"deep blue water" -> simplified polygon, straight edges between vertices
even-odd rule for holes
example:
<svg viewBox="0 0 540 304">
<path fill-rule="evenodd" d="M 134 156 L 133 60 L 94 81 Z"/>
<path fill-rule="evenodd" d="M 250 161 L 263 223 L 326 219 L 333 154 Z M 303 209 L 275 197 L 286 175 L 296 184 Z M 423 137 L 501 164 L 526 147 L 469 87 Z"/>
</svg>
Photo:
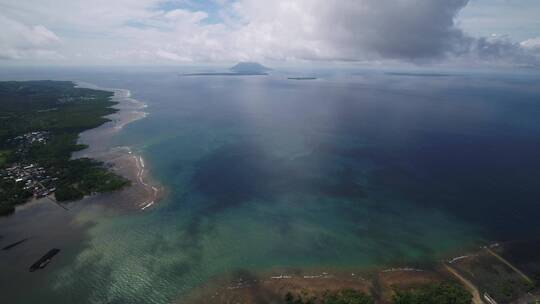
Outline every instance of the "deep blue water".
<svg viewBox="0 0 540 304">
<path fill-rule="evenodd" d="M 149 117 L 127 126 L 114 140 L 116 146 L 129 145 L 142 153 L 149 164 L 154 178 L 168 189 L 168 196 L 150 210 L 117 215 L 82 207 L 74 217 L 80 222 L 92 222 L 85 230 L 84 237 L 62 261 L 62 267 L 53 268 L 39 297 L 58 301 L 60 294 L 69 294 L 83 302 L 102 301 L 165 303 L 183 296 L 213 277 L 241 270 L 255 273 L 275 268 L 338 268 L 430 263 L 451 252 L 495 241 L 534 238 L 540 235 L 537 219 L 540 213 L 540 77 L 532 73 L 384 73 L 380 71 L 320 71 L 317 80 L 303 81 L 287 80 L 296 73 L 243 77 L 221 76 L 181 77 L 182 69 L 115 69 L 2 71 L 2 78 L 37 78 L 82 80 L 102 86 L 131 89 L 134 97 L 148 104 Z M 13 297 L 35 297 L 21 294 L 14 292 Z"/>
</svg>

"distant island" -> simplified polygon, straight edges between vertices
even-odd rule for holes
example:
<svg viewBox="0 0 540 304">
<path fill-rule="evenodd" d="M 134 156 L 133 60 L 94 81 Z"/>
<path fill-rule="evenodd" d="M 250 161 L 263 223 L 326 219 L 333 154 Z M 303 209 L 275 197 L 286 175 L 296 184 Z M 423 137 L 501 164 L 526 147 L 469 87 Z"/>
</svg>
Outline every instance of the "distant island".
<svg viewBox="0 0 540 304">
<path fill-rule="evenodd" d="M 442 73 L 433 73 L 413 72 L 387 72 L 384 74 L 392 76 L 401 76 L 420 77 L 451 77 L 460 76 L 460 74 Z"/>
<path fill-rule="evenodd" d="M 240 62 L 235 65 L 229 69 L 229 72 L 211 72 L 191 73 L 183 74 L 183 76 L 249 76 L 268 75 L 268 73 L 271 69 L 260 64 L 255 62 Z"/>
<path fill-rule="evenodd" d="M 112 92 L 75 87 L 74 83 L 65 81 L 29 81 L 25 82 L 7 81 L 0 83 L 0 216 L 14 212 L 16 205 L 24 203 L 32 198 L 48 197 L 57 201 L 67 201 L 80 199 L 90 194 L 117 190 L 130 184 L 128 180 L 111 172 L 100 162 L 87 158 L 71 159 L 72 153 L 87 148 L 77 143 L 79 133 L 99 126 L 108 121 L 104 116 L 115 113 L 116 109 L 112 108 L 116 103 L 111 100 Z"/>
<path fill-rule="evenodd" d="M 232 71 L 238 74 L 261 75 L 266 75 L 271 69 L 260 64 L 255 62 L 241 62 L 229 69 Z"/>
<path fill-rule="evenodd" d="M 315 80 L 318 78 L 314 77 L 288 77 L 289 80 Z"/>
</svg>

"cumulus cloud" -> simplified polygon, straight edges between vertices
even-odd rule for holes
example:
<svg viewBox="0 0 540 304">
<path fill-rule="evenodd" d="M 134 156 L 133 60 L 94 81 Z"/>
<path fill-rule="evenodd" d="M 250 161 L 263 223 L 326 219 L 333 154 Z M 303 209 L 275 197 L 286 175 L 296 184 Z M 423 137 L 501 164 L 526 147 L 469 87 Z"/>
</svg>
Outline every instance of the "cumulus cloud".
<svg viewBox="0 0 540 304">
<path fill-rule="evenodd" d="M 59 55 L 51 48 L 60 41 L 56 34 L 41 25 L 27 25 L 5 17 L 0 15 L 0 58 L 3 59 L 40 58 L 51 58 L 56 57 Z"/>
<path fill-rule="evenodd" d="M 285 0 L 266 1 L 248 0 L 240 0 L 223 8 L 222 15 L 227 22 L 221 25 L 210 25 L 201 23 L 205 16 L 196 16 L 197 12 L 181 12 L 183 25 L 170 32 L 166 32 L 155 29 L 136 30 L 138 35 L 143 35 L 150 41 L 158 40 L 151 37 L 161 37 L 158 41 L 168 41 L 160 47 L 172 53 L 176 53 L 182 57 L 191 57 L 195 60 L 258 60 L 262 59 L 281 60 L 353 60 L 386 59 L 422 60 L 442 57 L 449 53 L 455 53 L 463 50 L 466 40 L 462 32 L 454 25 L 454 16 L 467 4 L 467 0 L 434 1 L 430 0 L 372 0 L 350 1 L 306 0 L 289 1 Z M 168 19 L 169 14 L 177 14 L 173 11 L 164 15 Z"/>
<path fill-rule="evenodd" d="M 306 0 L 292 2 L 281 0 L 272 2 L 271 8 L 265 7 L 258 0 L 244 0 L 237 3 L 236 10 L 239 15 L 244 17 L 249 24 L 243 31 L 251 29 L 253 34 L 271 40 L 287 41 L 301 50 L 299 55 L 335 59 L 355 60 L 362 58 L 418 59 L 439 57 L 460 48 L 464 34 L 454 25 L 454 18 L 459 10 L 467 4 L 467 0 L 434 1 L 430 0 L 374 0 L 352 1 Z M 288 40 L 280 40 L 281 36 Z"/>
<path fill-rule="evenodd" d="M 530 50 L 536 51 L 540 51 L 540 37 L 538 37 L 534 38 L 528 39 L 520 43 L 520 46 L 525 49 Z"/>
<path fill-rule="evenodd" d="M 538 57 L 531 52 L 537 45 L 538 40 L 530 40 L 520 44 L 513 42 L 507 36 L 472 37 L 457 26 L 456 19 L 459 13 L 469 4 L 469 0 L 447 0 L 443 1 L 423 0 L 372 0 L 350 1 L 328 0 L 298 0 L 293 2 L 284 0 L 275 0 L 269 5 L 256 0 L 239 0 L 234 6 L 232 15 L 244 21 L 244 25 L 239 27 L 236 33 L 240 41 L 239 45 L 253 41 L 257 47 L 247 55 L 278 59 L 295 58 L 299 59 L 363 61 L 368 60 L 395 60 L 422 63 L 438 63 L 443 61 L 467 63 L 538 64 Z"/>
<path fill-rule="evenodd" d="M 185 6 L 189 1 L 141 0 L 137 1 L 125 0 L 30 0 L 24 1 L 0 0 L 9 4 L 4 7 L 5 20 L 12 22 L 0 35 L 0 41 L 4 58 L 22 58 L 21 49 L 47 50 L 62 37 L 65 47 L 62 55 L 93 61 L 106 60 L 117 62 L 162 62 L 264 60 L 384 61 L 389 60 L 421 63 L 470 61 L 479 62 L 516 62 L 523 64 L 538 62 L 538 40 L 532 39 L 518 44 L 505 37 L 472 38 L 456 25 L 456 17 L 468 4 L 469 0 L 276 0 L 271 1 L 249 0 L 212 0 L 219 9 L 212 14 L 219 16 L 219 21 L 209 22 L 209 12 L 193 10 Z M 15 40 L 22 32 L 27 33 L 24 39 Z M 33 25 L 33 20 L 40 20 L 42 25 Z M 55 28 L 56 35 L 46 28 Z M 95 51 L 88 51 L 90 45 Z"/>
</svg>

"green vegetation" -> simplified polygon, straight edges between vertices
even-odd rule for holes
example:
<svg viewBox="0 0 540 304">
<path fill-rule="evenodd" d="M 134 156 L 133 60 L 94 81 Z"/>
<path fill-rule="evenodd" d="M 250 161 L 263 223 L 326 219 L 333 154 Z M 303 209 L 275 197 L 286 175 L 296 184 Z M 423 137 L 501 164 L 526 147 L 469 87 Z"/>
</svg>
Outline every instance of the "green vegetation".
<svg viewBox="0 0 540 304">
<path fill-rule="evenodd" d="M 473 296 L 461 285 L 454 283 L 432 283 L 412 289 L 402 290 L 396 290 L 392 302 L 394 304 L 470 304 Z M 359 291 L 351 289 L 345 289 L 333 292 L 327 291 L 320 296 L 309 296 L 305 291 L 300 295 L 295 295 L 289 292 L 286 294 L 284 299 L 286 304 L 371 304 L 375 303 L 374 297 Z"/>
<path fill-rule="evenodd" d="M 362 292 L 350 289 L 345 289 L 337 292 L 331 292 L 327 291 L 323 294 L 321 298 L 314 297 L 307 297 L 307 295 L 299 296 L 295 297 L 291 292 L 287 293 L 285 297 L 285 304 L 314 304 L 318 303 L 325 304 L 374 304 L 374 299 L 370 296 Z"/>
<path fill-rule="evenodd" d="M 502 262 L 488 251 L 485 250 L 473 257 L 455 264 L 454 267 L 478 287 L 481 291 L 489 294 L 493 299 L 499 303 L 509 303 L 516 300 L 522 295 L 534 289 L 535 285 L 527 280 L 507 265 Z"/>
<path fill-rule="evenodd" d="M 326 304 L 373 304 L 374 302 L 373 298 L 370 296 L 358 291 L 350 289 L 346 289 L 336 293 L 326 293 L 323 298 L 323 303 Z"/>
<path fill-rule="evenodd" d="M 76 136 L 82 131 L 96 127 L 107 121 L 103 116 L 116 112 L 110 107 L 115 104 L 110 99 L 113 93 L 88 89 L 74 88 L 74 84 L 70 82 L 50 81 L 40 81 L 18 82 L 10 81 L 0 83 L 0 143 L 4 143 L 8 139 L 32 131 L 49 131 L 60 134 L 68 133 Z"/>
<path fill-rule="evenodd" d="M 80 199 L 85 195 L 100 192 L 114 191 L 129 184 L 127 180 L 107 170 L 102 163 L 88 159 L 70 160 L 72 152 L 86 148 L 77 144 L 78 133 L 97 127 L 109 120 L 103 117 L 117 111 L 111 107 L 116 104 L 111 100 L 112 92 L 80 88 L 75 88 L 73 82 L 57 81 L 33 81 L 23 82 L 9 81 L 0 83 L 0 168 L 15 164 L 33 164 L 44 168 L 48 175 L 56 179 L 55 185 L 57 189 L 54 196 L 60 201 Z M 0 185 L 0 214 L 6 214 L 13 211 L 15 205 L 25 202 L 31 195 L 21 184 L 4 178 Z M 28 143 L 12 140 L 29 132 L 47 132 L 47 140 L 39 143 Z"/>
<path fill-rule="evenodd" d="M 413 289 L 404 291 L 398 290 L 393 297 L 393 303 L 396 304 L 470 304 L 473 296 L 461 285 L 453 283 L 434 283 Z"/>
<path fill-rule="evenodd" d="M 32 195 L 30 191 L 23 189 L 23 185 L 10 180 L 6 180 L 0 179 L 0 215 L 12 213 L 16 205 L 25 203 Z"/>
<path fill-rule="evenodd" d="M 71 160 L 68 164 L 68 167 L 62 173 L 59 184 L 55 193 L 56 199 L 60 201 L 75 200 L 80 199 L 85 195 L 94 193 L 114 191 L 126 185 L 126 181 L 125 179 L 110 172 L 107 169 L 103 168 L 101 163 L 88 159 L 79 159 L 75 160 Z"/>
<path fill-rule="evenodd" d="M 3 168 L 9 161 L 10 157 L 12 154 L 10 150 L 0 150 L 0 168 Z"/>
</svg>

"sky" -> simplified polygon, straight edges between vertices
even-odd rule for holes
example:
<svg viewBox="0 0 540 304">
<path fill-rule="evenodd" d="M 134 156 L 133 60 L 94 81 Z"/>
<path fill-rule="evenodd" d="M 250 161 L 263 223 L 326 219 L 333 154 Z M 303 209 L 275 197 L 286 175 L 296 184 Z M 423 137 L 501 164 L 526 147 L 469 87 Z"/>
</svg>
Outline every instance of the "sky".
<svg viewBox="0 0 540 304">
<path fill-rule="evenodd" d="M 284 64 L 309 64 L 342 63 L 354 65 L 432 65 L 467 66 L 540 67 L 540 1 L 534 0 L 242 0 L 0 0 L 0 65 L 185 65 L 245 61 L 276 62 Z"/>
</svg>

